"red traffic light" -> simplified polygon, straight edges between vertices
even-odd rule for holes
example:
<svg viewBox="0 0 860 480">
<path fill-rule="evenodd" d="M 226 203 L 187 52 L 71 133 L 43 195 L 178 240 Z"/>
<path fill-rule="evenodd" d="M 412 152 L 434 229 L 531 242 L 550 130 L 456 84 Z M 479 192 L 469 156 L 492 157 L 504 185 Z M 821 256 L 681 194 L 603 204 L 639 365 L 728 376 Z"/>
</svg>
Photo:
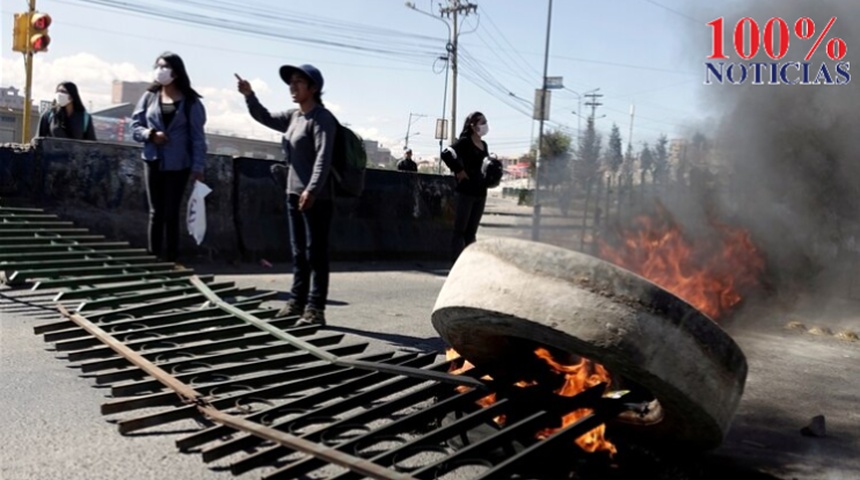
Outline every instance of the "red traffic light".
<svg viewBox="0 0 860 480">
<path fill-rule="evenodd" d="M 44 13 L 36 13 L 32 15 L 31 23 L 32 27 L 37 31 L 46 30 L 51 24 L 52 19 L 48 14 Z"/>
<path fill-rule="evenodd" d="M 32 51 L 36 52 L 45 51 L 50 43 L 50 37 L 46 35 L 40 35 L 34 35 L 31 39 L 31 47 Z"/>
<path fill-rule="evenodd" d="M 46 51 L 49 45 L 51 40 L 48 34 L 48 28 L 51 24 L 52 20 L 49 14 L 43 13 L 33 13 L 30 22 L 31 27 L 30 46 L 30 50 L 34 52 L 39 52 Z"/>
</svg>

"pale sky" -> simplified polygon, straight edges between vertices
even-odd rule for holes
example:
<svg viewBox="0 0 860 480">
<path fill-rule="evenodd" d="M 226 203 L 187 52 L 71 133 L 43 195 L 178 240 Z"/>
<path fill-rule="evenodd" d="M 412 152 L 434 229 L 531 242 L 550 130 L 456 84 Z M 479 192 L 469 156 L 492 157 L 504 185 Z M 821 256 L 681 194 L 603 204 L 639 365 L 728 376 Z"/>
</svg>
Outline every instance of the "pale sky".
<svg viewBox="0 0 860 480">
<path fill-rule="evenodd" d="M 245 0 L 241 1 L 215 0 L 38 0 L 36 9 L 52 16 L 50 52 L 35 55 L 34 100 L 50 99 L 58 82 L 69 79 L 79 85 L 84 102 L 95 109 L 109 106 L 112 80 L 151 80 L 154 60 L 165 50 L 174 51 L 184 58 L 194 87 L 204 96 L 209 130 L 273 140 L 277 134 L 251 120 L 235 87 L 234 72 L 250 80 L 264 104 L 272 110 L 291 108 L 288 90 L 277 74 L 282 64 L 313 63 L 325 76 L 324 101 L 339 119 L 366 137 L 376 139 L 397 155 L 402 150 L 410 114 L 414 114 L 409 144 L 420 159 L 438 153 L 438 140 L 433 139 L 435 119 L 441 115 L 445 80 L 445 63 L 437 60 L 444 52 L 449 30 L 438 14 L 438 2 L 415 0 L 417 9 L 437 14 L 429 16 L 407 8 L 402 0 Z M 701 102 L 706 51 L 692 40 L 708 33 L 705 23 L 720 15 L 692 11 L 684 0 L 554 0 L 548 76 L 563 76 L 565 89 L 552 91 L 550 128 L 563 128 L 575 136 L 579 120 L 574 112 L 590 113 L 584 97 L 580 106 L 577 95 L 599 87 L 598 127 L 606 136 L 613 121 L 618 124 L 626 140 L 630 123 L 630 106 L 635 103 L 634 142 L 652 141 L 662 133 L 674 138 L 709 115 Z M 487 115 L 491 130 L 486 139 L 493 151 L 506 156 L 524 153 L 539 130 L 531 115 L 535 89 L 541 87 L 548 1 L 474 0 L 479 9 L 461 23 L 457 127 L 458 132 L 467 113 L 478 109 Z M 10 50 L 13 13 L 27 10 L 27 0 L 2 0 L 2 39 L 2 86 L 24 87 L 24 70 L 21 55 Z M 730 0 L 710 1 L 710 5 L 727 4 Z"/>
</svg>

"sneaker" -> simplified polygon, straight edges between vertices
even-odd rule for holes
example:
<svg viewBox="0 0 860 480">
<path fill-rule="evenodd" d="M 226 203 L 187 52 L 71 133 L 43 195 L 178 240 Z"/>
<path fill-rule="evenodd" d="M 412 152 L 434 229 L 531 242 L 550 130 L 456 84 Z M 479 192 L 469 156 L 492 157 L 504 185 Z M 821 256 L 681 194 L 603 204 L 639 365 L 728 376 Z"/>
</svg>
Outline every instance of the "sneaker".
<svg viewBox="0 0 860 480">
<path fill-rule="evenodd" d="M 311 307 L 306 308 L 302 317 L 297 323 L 297 325 L 305 325 L 303 326 L 313 325 L 326 326 L 326 321 L 324 311 Z"/>
<path fill-rule="evenodd" d="M 304 305 L 299 304 L 295 299 L 291 299 L 277 312 L 276 317 L 283 317 L 298 316 L 302 315 L 305 311 Z"/>
</svg>

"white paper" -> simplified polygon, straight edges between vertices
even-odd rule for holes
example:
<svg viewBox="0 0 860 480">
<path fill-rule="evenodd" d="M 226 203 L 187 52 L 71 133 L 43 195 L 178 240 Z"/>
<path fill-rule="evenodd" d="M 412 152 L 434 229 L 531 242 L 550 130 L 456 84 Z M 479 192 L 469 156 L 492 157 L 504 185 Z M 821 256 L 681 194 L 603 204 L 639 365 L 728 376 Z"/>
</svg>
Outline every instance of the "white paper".
<svg viewBox="0 0 860 480">
<path fill-rule="evenodd" d="M 195 182 L 193 190 L 188 202 L 187 209 L 187 224 L 189 233 L 195 240 L 198 246 L 201 244 L 205 236 L 207 223 L 206 218 L 205 197 L 213 190 L 199 180 Z"/>
</svg>

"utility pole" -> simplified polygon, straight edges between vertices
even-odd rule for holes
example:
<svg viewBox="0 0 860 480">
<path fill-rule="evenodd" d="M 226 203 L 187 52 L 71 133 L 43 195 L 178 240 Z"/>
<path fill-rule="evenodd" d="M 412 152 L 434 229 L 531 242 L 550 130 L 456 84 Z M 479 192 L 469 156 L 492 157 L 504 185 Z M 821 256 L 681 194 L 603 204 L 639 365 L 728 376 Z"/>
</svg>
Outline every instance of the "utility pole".
<svg viewBox="0 0 860 480">
<path fill-rule="evenodd" d="M 24 54 L 25 70 L 26 79 L 25 82 L 25 96 L 23 116 L 23 136 L 22 143 L 26 143 L 30 142 L 31 136 L 31 115 L 32 87 L 33 53 L 31 48 Z M 28 13 L 31 17 L 35 13 L 36 5 L 36 0 L 29 0 L 29 8 Z M 30 22 L 27 23 L 27 38 L 30 38 Z"/>
<path fill-rule="evenodd" d="M 632 147 L 633 130 L 635 110 L 635 105 L 631 103 L 630 110 L 630 121 L 628 141 L 628 146 Z"/>
<path fill-rule="evenodd" d="M 548 0 L 548 10 L 546 36 L 544 63 L 542 82 L 542 89 L 540 97 L 538 150 L 536 154 L 535 174 L 533 204 L 533 214 L 532 237 L 532 241 L 538 241 L 539 239 L 541 208 L 539 193 L 540 177 L 540 168 L 542 159 L 543 143 L 544 119 L 548 116 L 545 108 L 548 94 L 547 87 L 548 61 L 549 56 L 550 38 L 552 11 L 552 0 Z"/>
<path fill-rule="evenodd" d="M 409 138 L 411 129 L 411 125 L 414 123 L 411 119 L 416 116 L 416 120 L 428 115 L 412 113 L 410 111 L 405 139 L 404 151 L 408 149 Z"/>
<path fill-rule="evenodd" d="M 591 99 L 591 101 L 585 103 L 586 107 L 591 107 L 591 116 L 592 122 L 595 118 L 595 113 L 597 107 L 602 105 L 602 103 L 596 102 L 597 98 L 602 97 L 602 94 L 591 93 L 589 94 L 583 95 Z"/>
<path fill-rule="evenodd" d="M 452 19 L 452 31 L 450 41 L 450 50 L 451 62 L 450 60 L 452 91 L 451 118 L 451 136 L 450 141 L 454 141 L 457 136 L 457 125 L 456 121 L 457 101 L 457 83 L 458 61 L 458 39 L 459 35 L 458 24 L 458 17 L 461 13 L 465 17 L 472 13 L 476 13 L 478 6 L 472 3 L 462 3 L 461 0 L 448 0 L 447 6 L 440 6 L 440 16 L 445 16 Z"/>
</svg>

